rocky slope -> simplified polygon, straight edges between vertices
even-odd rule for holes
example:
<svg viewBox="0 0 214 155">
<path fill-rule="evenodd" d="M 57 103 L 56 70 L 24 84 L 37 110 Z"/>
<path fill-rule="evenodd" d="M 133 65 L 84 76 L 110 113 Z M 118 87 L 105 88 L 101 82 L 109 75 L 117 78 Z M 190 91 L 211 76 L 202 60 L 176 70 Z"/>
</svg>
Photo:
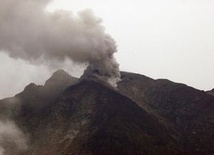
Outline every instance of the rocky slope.
<svg viewBox="0 0 214 155">
<path fill-rule="evenodd" d="M 92 81 L 83 81 L 71 87 L 70 87 L 51 105 L 40 114 L 40 117 L 34 118 L 32 122 L 25 124 L 23 120 L 23 125 L 31 135 L 32 149 L 28 152 L 33 153 L 42 154 L 48 150 L 50 154 L 128 154 L 151 154 L 164 153 L 168 154 L 176 152 L 180 149 L 176 137 L 177 135 L 172 130 L 168 129 L 156 118 L 148 113 L 131 100 L 112 89 L 107 87 L 101 83 Z"/>
<path fill-rule="evenodd" d="M 22 154 L 108 154 L 193 154 L 197 153 L 202 154 L 207 154 L 214 153 L 214 116 L 213 112 L 214 108 L 214 97 L 206 93 L 187 86 L 162 79 L 156 80 L 137 74 L 122 72 L 122 81 L 118 83 L 118 89 L 114 89 L 107 85 L 99 81 L 86 79 L 79 81 L 61 70 L 57 72 L 48 80 L 44 86 L 37 86 L 33 84 L 28 85 L 23 92 L 11 98 L 0 101 L 0 118 L 8 118 L 13 119 L 22 131 L 27 135 L 29 148 Z"/>
<path fill-rule="evenodd" d="M 44 86 L 39 86 L 33 83 L 32 83 L 25 87 L 25 88 L 22 92 L 18 94 L 13 97 L 4 99 L 0 101 L 0 115 L 7 115 L 13 113 L 10 109 L 18 110 L 23 109 L 21 111 L 26 112 L 24 111 L 31 113 L 31 110 L 35 111 L 40 109 L 44 109 L 48 104 L 53 102 L 66 88 L 78 82 L 78 79 L 71 76 L 66 72 L 62 70 L 58 70 L 47 80 Z"/>
<path fill-rule="evenodd" d="M 214 113 L 214 97 L 209 95 L 205 91 L 200 91 L 182 84 L 175 83 L 165 79 L 154 80 L 144 76 L 130 73 L 122 73 L 122 80 L 119 84 L 119 88 L 122 93 L 128 96 L 140 106 L 148 111 L 152 114 L 161 119 L 165 123 L 177 130 L 181 136 L 180 138 L 182 142 L 184 152 L 199 152 L 203 153 L 214 152 Z"/>
</svg>

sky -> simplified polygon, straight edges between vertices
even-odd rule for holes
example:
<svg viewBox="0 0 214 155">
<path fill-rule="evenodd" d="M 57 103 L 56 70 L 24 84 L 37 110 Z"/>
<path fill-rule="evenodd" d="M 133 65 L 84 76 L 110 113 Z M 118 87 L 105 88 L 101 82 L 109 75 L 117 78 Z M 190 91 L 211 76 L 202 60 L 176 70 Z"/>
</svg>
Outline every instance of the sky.
<svg viewBox="0 0 214 155">
<path fill-rule="evenodd" d="M 214 63 L 214 1 L 212 0 L 134 0 L 86 0 L 53 0 L 47 8 L 47 12 L 53 12 L 54 10 L 61 9 L 70 11 L 74 14 L 81 10 L 87 9 L 91 9 L 97 17 L 102 18 L 102 24 L 108 33 L 113 37 L 116 42 L 118 50 L 115 55 L 116 59 L 120 66 L 120 70 L 142 74 L 155 79 L 164 78 L 175 82 L 184 83 L 195 88 L 202 90 L 209 90 L 214 88 L 214 73 L 213 71 Z M 46 81 L 57 68 L 51 69 L 43 64 L 39 65 L 35 65 L 21 59 L 15 59 L 0 51 L 0 98 L 12 96 L 23 90 L 26 85 L 32 82 L 41 85 Z M 57 67 L 64 69 L 72 75 L 79 77 L 83 72 L 84 68 L 68 61 Z"/>
</svg>

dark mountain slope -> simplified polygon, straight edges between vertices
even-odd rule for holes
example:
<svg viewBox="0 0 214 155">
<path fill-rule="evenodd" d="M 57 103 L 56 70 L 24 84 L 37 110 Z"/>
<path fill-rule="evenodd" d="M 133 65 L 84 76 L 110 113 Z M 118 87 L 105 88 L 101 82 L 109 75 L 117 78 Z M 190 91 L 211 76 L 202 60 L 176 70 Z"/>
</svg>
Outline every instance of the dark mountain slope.
<svg viewBox="0 0 214 155">
<path fill-rule="evenodd" d="M 207 93 L 213 96 L 214 96 L 214 89 L 207 91 Z"/>
<path fill-rule="evenodd" d="M 122 81 L 118 83 L 118 90 L 113 89 L 108 85 L 95 80 L 88 81 L 83 79 L 79 81 L 61 70 L 57 72 L 42 86 L 31 84 L 26 87 L 24 91 L 12 98 L 8 98 L 0 101 L 0 117 L 2 120 L 13 119 L 16 123 L 29 138 L 29 150 L 24 154 L 49 154 L 53 155 L 64 154 L 161 154 L 174 154 L 177 152 L 181 154 L 187 153 L 190 154 L 210 154 L 214 153 L 214 97 L 210 95 L 206 92 L 200 91 L 182 84 L 175 83 L 168 80 L 155 80 L 142 75 L 130 73 L 122 72 Z"/>
<path fill-rule="evenodd" d="M 122 81 L 118 85 L 121 92 L 135 101 L 142 107 L 146 109 L 155 115 L 160 117 L 171 124 L 179 131 L 182 136 L 184 149 L 187 152 L 214 152 L 214 98 L 206 93 L 187 86 L 182 84 L 175 83 L 168 80 L 155 80 L 148 78 L 144 76 L 128 73 L 122 72 Z"/>
<path fill-rule="evenodd" d="M 30 107 L 30 108 L 35 110 L 41 108 L 47 104 L 53 102 L 57 97 L 60 94 L 68 87 L 73 84 L 75 84 L 78 80 L 78 79 L 71 76 L 66 72 L 62 70 L 58 70 L 47 80 L 44 86 L 37 86 L 36 84 L 32 83 L 25 87 L 25 88 L 22 92 L 18 94 L 13 97 L 0 100 L 0 108 L 2 111 L 3 112 L 6 107 L 10 105 L 17 105 L 17 104 L 22 106 L 22 108 L 26 108 Z"/>
<path fill-rule="evenodd" d="M 38 86 L 32 83 L 25 88 L 24 91 L 16 95 L 16 97 L 21 98 L 24 102 L 28 102 L 28 105 L 31 106 L 35 106 L 35 108 L 38 108 L 39 105 L 44 105 L 45 102 L 53 102 L 60 93 L 65 90 L 65 88 L 69 87 L 70 85 L 75 84 L 78 80 L 78 79 L 71 76 L 66 72 L 62 70 L 58 70 L 46 81 L 44 86 Z"/>
<path fill-rule="evenodd" d="M 48 108 L 49 105 L 53 103 L 56 99 L 65 89 L 71 85 L 75 84 L 78 80 L 78 79 L 71 76 L 69 74 L 62 70 L 58 70 L 47 80 L 44 86 L 38 86 L 32 83 L 25 87 L 25 88 L 22 92 L 18 94 L 13 97 L 0 100 L 0 119 L 5 119 L 3 120 L 11 119 L 15 120 L 18 123 L 16 120 L 24 120 L 25 124 L 31 123 L 35 118 L 39 118 L 44 109 Z M 34 128 L 36 128 L 38 124 L 34 123 L 33 129 Z"/>
<path fill-rule="evenodd" d="M 168 129 L 154 117 L 150 115 L 131 100 L 124 96 L 98 82 L 90 81 L 82 81 L 82 82 L 70 87 L 58 98 L 56 102 L 49 107 L 41 116 L 32 122 L 24 125 L 32 136 L 32 148 L 31 152 L 43 154 L 42 153 L 49 149 L 49 153 L 64 154 L 125 154 L 169 154 L 179 150 L 175 134 L 169 129 Z M 39 122 L 36 130 L 32 130 L 31 124 L 37 122 Z"/>
</svg>

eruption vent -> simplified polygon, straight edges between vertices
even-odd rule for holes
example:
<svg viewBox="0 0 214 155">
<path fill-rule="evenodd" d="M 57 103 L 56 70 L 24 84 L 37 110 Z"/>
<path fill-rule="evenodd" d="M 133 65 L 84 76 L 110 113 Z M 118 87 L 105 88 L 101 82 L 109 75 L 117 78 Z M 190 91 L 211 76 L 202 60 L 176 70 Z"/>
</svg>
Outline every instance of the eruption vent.
<svg viewBox="0 0 214 155">
<path fill-rule="evenodd" d="M 0 11 L 0 50 L 7 53 L 14 58 L 19 58 L 35 63 L 41 62 L 55 66 L 59 63 L 63 62 L 67 58 L 71 59 L 74 62 L 82 64 L 87 64 L 88 66 L 84 74 L 85 77 L 92 76 L 101 78 L 111 82 L 113 86 L 120 79 L 119 66 L 113 55 L 117 51 L 115 41 L 106 33 L 104 28 L 101 24 L 101 20 L 98 18 L 89 10 L 82 11 L 78 15 L 74 15 L 70 12 L 64 11 L 57 11 L 50 13 L 45 10 L 50 1 L 51 0 L 1 0 Z"/>
</svg>

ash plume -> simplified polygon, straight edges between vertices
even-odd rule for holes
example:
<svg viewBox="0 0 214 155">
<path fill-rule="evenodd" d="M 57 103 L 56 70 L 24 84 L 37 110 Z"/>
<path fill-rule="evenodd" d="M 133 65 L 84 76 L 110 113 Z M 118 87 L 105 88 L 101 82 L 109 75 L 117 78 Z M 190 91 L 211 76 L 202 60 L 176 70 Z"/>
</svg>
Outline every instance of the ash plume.
<svg viewBox="0 0 214 155">
<path fill-rule="evenodd" d="M 47 6 L 50 2 L 50 0 L 2 0 L 0 7 L 0 50 L 8 54 L 15 59 L 18 58 L 34 63 L 42 62 L 48 64 L 56 64 L 64 61 L 68 58 L 77 63 L 89 65 L 84 75 L 84 76 L 95 75 L 94 77 L 98 77 L 106 80 L 115 85 L 120 77 L 119 66 L 113 55 L 117 50 L 115 42 L 109 35 L 105 33 L 105 29 L 101 23 L 101 19 L 94 16 L 93 12 L 89 10 L 85 10 L 74 16 L 71 12 L 63 11 L 56 11 L 51 13 L 45 10 Z"/>
</svg>

